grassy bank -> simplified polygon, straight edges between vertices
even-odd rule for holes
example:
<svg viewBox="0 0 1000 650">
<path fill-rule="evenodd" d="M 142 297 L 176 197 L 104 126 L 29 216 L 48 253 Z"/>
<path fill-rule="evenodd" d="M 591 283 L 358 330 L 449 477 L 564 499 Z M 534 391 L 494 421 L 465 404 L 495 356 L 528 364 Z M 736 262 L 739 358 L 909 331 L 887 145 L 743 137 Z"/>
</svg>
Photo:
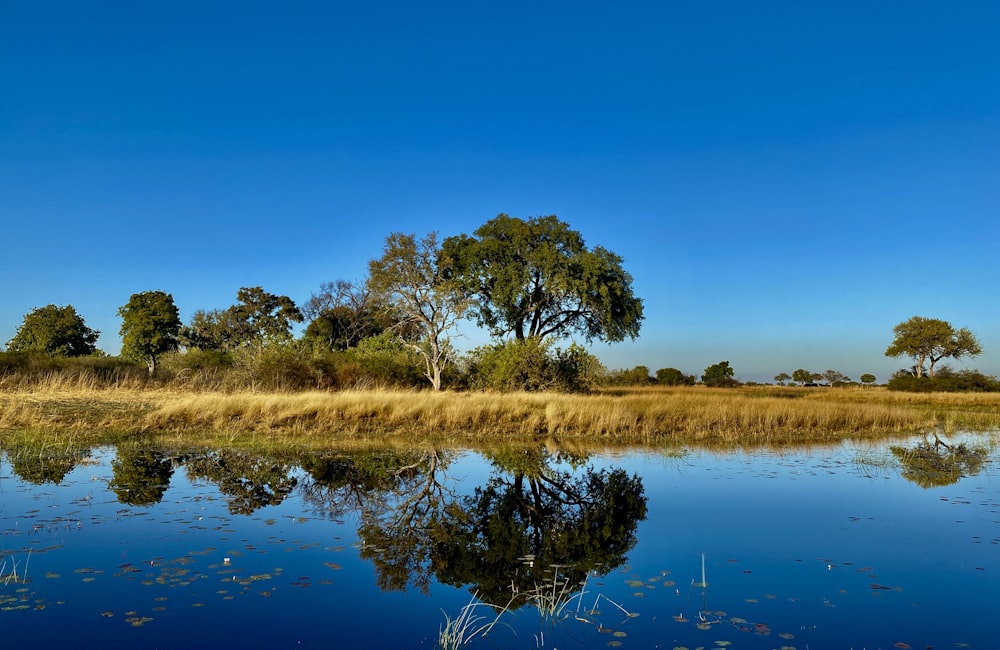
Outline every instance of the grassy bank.
<svg viewBox="0 0 1000 650">
<path fill-rule="evenodd" d="M 0 438 L 25 434 L 104 440 L 141 434 L 202 443 L 221 440 L 280 439 L 297 444 L 347 443 L 353 441 L 420 442 L 459 444 L 544 440 L 615 445 L 756 445 L 830 442 L 845 438 L 869 438 L 939 429 L 995 429 L 1000 427 L 1000 397 L 980 394 L 903 394 L 874 389 L 834 389 L 764 388 L 754 389 L 660 388 L 610 391 L 591 395 L 521 393 L 505 394 L 412 391 L 370 391 L 263 393 L 192 392 L 173 389 L 99 389 L 62 383 L 0 393 Z"/>
</svg>

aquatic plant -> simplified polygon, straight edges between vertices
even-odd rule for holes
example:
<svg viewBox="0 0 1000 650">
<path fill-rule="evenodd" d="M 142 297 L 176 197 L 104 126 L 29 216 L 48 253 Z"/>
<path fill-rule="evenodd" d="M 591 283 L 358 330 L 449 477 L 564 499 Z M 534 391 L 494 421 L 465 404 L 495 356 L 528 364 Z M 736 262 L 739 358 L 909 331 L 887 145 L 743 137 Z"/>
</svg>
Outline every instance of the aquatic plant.
<svg viewBox="0 0 1000 650">
<path fill-rule="evenodd" d="M 469 603 L 462 607 L 458 616 L 453 619 L 441 610 L 445 617 L 445 624 L 439 629 L 438 640 L 438 647 L 442 650 L 455 650 L 469 643 L 477 637 L 485 637 L 498 623 L 500 618 L 508 609 L 507 607 L 501 608 L 490 622 L 481 623 L 489 618 L 475 613 L 480 608 L 495 609 L 493 606 L 481 601 L 475 593 Z"/>
<path fill-rule="evenodd" d="M 30 561 L 31 550 L 29 549 L 24 562 L 24 566 L 22 572 L 18 574 L 18 562 L 11 558 L 11 566 L 9 571 L 7 567 L 7 561 L 5 558 L 0 565 L 0 580 L 5 586 L 12 583 L 17 584 L 24 584 L 28 583 L 27 574 L 28 565 Z"/>
</svg>

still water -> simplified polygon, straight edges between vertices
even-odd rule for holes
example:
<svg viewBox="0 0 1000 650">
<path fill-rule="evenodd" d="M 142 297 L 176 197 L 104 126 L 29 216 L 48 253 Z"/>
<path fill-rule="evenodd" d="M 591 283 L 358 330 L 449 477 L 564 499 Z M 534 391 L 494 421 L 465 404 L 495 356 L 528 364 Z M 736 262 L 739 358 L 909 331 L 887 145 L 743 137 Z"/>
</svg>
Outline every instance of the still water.
<svg viewBox="0 0 1000 650">
<path fill-rule="evenodd" d="M 916 438 L 887 444 L 849 443 L 830 448 L 714 452 L 695 449 L 574 454 L 544 450 L 338 452 L 268 457 L 230 450 L 180 451 L 138 444 L 81 451 L 66 459 L 10 450 L 0 457 L 0 626 L 3 648 L 437 648 L 836 648 L 996 648 L 1000 646 L 1000 469 L 995 436 L 965 435 L 942 440 Z"/>
</svg>

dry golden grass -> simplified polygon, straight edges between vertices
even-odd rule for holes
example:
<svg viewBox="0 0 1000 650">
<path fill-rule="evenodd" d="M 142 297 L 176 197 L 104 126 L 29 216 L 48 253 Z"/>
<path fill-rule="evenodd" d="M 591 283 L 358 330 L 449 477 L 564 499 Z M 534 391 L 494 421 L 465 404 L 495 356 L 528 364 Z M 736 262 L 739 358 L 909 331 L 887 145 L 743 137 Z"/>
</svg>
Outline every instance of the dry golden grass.
<svg viewBox="0 0 1000 650">
<path fill-rule="evenodd" d="M 462 444 L 537 440 L 594 445 L 757 445 L 830 442 L 846 438 L 871 438 L 941 428 L 997 429 L 1000 425 L 1000 394 L 906 394 L 868 389 L 754 389 L 660 388 L 610 391 L 589 395 L 521 393 L 505 394 L 414 391 L 366 391 L 274 393 L 224 393 L 126 387 L 98 389 L 55 382 L 40 388 L 0 392 L 0 438 L 15 431 L 62 432 L 83 436 L 150 434 L 181 440 L 287 439 L 291 443 L 345 443 L 377 440 L 396 443 L 439 442 Z"/>
</svg>

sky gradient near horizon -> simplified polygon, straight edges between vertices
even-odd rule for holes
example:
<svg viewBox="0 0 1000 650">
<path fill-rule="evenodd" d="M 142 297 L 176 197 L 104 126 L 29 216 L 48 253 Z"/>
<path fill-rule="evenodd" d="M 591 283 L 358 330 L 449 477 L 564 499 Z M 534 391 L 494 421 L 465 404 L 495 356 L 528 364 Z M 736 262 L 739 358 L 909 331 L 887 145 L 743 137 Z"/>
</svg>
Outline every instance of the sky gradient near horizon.
<svg viewBox="0 0 1000 650">
<path fill-rule="evenodd" d="M 228 308 L 240 287 L 257 285 L 302 303 L 327 280 L 362 280 L 389 232 L 468 234 L 500 212 L 520 217 L 556 214 L 586 238 L 622 256 L 646 315 L 639 339 L 591 348 L 610 368 L 674 367 L 699 376 L 706 366 L 728 359 L 741 380 L 768 381 L 778 372 L 837 370 L 855 378 L 870 371 L 882 381 L 908 362 L 884 357 L 894 325 L 915 315 L 944 319 L 977 333 L 985 354 L 954 366 L 1000 375 L 1000 37 L 1000 3 L 992 2 L 542 2 L 36 2 L 9 0 L 0 4 L 0 345 L 6 345 L 29 310 L 49 304 L 74 305 L 111 354 L 120 350 L 118 309 L 135 292 L 157 289 L 172 293 L 185 323 L 196 309 Z M 471 324 L 457 343 L 467 348 L 487 341 Z"/>
</svg>

